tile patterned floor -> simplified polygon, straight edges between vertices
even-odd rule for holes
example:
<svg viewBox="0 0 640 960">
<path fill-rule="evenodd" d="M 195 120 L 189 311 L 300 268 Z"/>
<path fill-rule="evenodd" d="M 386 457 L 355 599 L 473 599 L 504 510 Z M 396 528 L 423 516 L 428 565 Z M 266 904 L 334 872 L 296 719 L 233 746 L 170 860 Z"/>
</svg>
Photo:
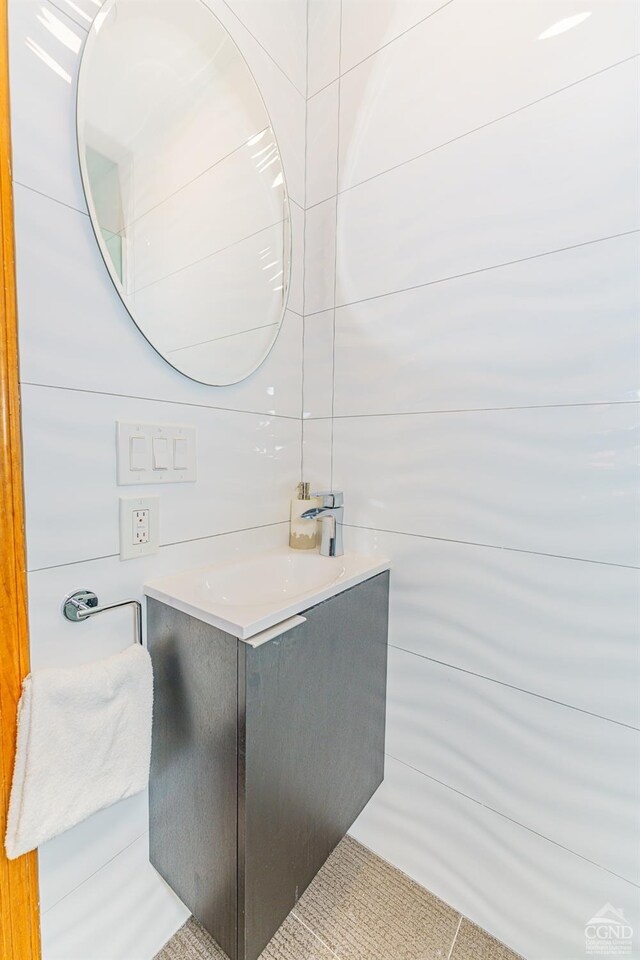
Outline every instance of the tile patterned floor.
<svg viewBox="0 0 640 960">
<path fill-rule="evenodd" d="M 351 838 L 346 837 L 336 849 L 262 954 L 260 960 L 406 960 L 522 960 L 517 955 L 414 882 Z M 214 941 L 192 917 L 176 934 L 157 956 L 155 960 L 227 960 Z"/>
</svg>

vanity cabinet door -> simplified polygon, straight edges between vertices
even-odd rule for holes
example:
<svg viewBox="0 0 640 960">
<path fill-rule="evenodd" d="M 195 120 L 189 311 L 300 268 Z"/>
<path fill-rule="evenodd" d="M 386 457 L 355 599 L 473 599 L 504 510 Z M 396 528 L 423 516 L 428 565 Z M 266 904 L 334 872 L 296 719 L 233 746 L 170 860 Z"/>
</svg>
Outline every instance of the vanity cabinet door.
<svg viewBox="0 0 640 960">
<path fill-rule="evenodd" d="M 239 733 L 239 794 L 245 798 L 238 817 L 239 899 L 240 934 L 239 958 L 255 960 L 339 841 L 343 837 L 383 779 L 389 575 L 387 571 L 303 613 L 306 622 L 260 647 L 239 644 L 239 716 L 245 717 Z"/>
</svg>

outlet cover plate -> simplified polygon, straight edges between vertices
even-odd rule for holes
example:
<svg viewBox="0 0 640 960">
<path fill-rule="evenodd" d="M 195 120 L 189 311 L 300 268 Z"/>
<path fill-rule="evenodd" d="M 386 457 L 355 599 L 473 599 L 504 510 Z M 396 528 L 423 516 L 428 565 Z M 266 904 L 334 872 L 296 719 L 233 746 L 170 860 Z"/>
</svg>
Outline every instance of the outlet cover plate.
<svg viewBox="0 0 640 960">
<path fill-rule="evenodd" d="M 160 497 L 156 495 L 141 497 L 119 497 L 119 504 L 120 560 L 126 560 L 159 552 L 159 523 Z M 142 544 L 133 544 L 133 514 L 138 510 L 149 510 L 149 538 L 147 542 Z"/>
</svg>

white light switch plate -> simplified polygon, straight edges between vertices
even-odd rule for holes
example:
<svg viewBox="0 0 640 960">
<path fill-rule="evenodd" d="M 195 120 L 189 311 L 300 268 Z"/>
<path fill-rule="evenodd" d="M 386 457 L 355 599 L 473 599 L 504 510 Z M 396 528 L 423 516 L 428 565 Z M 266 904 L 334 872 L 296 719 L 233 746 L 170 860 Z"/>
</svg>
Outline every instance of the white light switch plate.
<svg viewBox="0 0 640 960">
<path fill-rule="evenodd" d="M 159 552 L 159 520 L 160 496 L 137 497 L 133 496 L 119 498 L 120 560 L 126 560 Z"/>
<path fill-rule="evenodd" d="M 119 485 L 162 483 L 191 482 L 196 481 L 196 429 L 192 426 L 176 424 L 151 424 L 117 421 L 117 481 Z"/>
</svg>

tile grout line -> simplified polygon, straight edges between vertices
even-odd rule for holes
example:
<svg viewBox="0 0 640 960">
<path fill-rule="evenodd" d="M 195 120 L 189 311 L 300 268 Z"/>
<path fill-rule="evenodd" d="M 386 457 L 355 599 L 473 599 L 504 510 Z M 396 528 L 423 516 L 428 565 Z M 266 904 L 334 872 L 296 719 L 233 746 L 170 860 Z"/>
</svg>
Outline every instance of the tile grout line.
<svg viewBox="0 0 640 960">
<path fill-rule="evenodd" d="M 327 949 L 332 956 L 340 960 L 339 956 L 308 924 L 303 921 L 301 917 L 297 913 L 295 908 L 290 912 L 300 924 L 320 943 Z"/>
<path fill-rule="evenodd" d="M 142 402 L 159 403 L 171 405 L 193 407 L 199 409 L 210 410 L 225 413 L 245 415 L 255 417 L 267 417 L 271 419 L 281 419 L 298 423 L 300 418 L 294 415 L 284 414 L 278 414 L 274 412 L 249 410 L 198 403 L 191 401 L 172 400 L 158 397 L 148 397 L 117 393 L 110 391 L 91 390 L 86 388 L 42 383 L 26 380 L 21 380 L 19 385 L 33 387 L 39 389 L 57 390 L 130 400 L 137 400 Z"/>
<path fill-rule="evenodd" d="M 460 273 L 437 278 L 408 286 L 365 297 L 354 301 L 348 301 L 334 305 L 336 310 L 406 293 L 438 284 L 444 283 L 527 262 L 552 256 L 584 247 L 626 237 L 634 236 L 640 233 L 640 227 L 603 237 L 599 237 L 529 255 L 524 257 L 485 266 Z M 331 308 L 324 308 L 308 314 L 312 316 L 327 312 Z"/>
<path fill-rule="evenodd" d="M 339 64 L 339 72 L 338 76 L 314 93 L 314 96 L 323 90 L 336 80 L 346 76 L 362 64 L 376 56 L 379 53 L 421 25 L 451 4 L 454 0 L 446 0 L 442 5 L 403 31 L 380 46 L 347 69 L 342 72 L 342 56 L 340 51 Z"/>
<path fill-rule="evenodd" d="M 301 356 L 301 399 L 300 414 L 301 424 L 300 447 L 300 482 L 304 482 L 305 456 L 305 376 L 307 341 L 306 343 L 306 256 L 307 204 L 308 166 L 308 125 L 309 111 L 308 107 L 309 99 L 308 93 L 309 87 L 309 40 L 310 0 L 306 0 L 306 62 L 305 66 L 306 74 L 305 112 L 304 127 L 304 198 L 303 221 L 302 250 L 302 333 Z"/>
<path fill-rule="evenodd" d="M 24 183 L 13 177 L 12 180 L 13 185 L 28 191 L 79 214 L 89 219 L 89 214 L 87 210 L 83 210 L 55 197 L 54 197 L 25 183 Z"/>
<path fill-rule="evenodd" d="M 405 761 L 385 751 L 385 756 L 410 769 L 427 779 L 445 788 L 513 824 L 577 858 L 594 866 L 606 873 L 619 879 L 633 887 L 640 889 L 640 884 L 636 883 L 595 861 L 547 836 L 493 807 L 447 783 L 433 776 Z"/>
<path fill-rule="evenodd" d="M 336 163 L 336 186 L 334 231 L 333 298 L 332 331 L 332 367 L 331 390 L 331 422 L 330 445 L 330 490 L 334 488 L 334 440 L 335 418 L 336 378 L 336 314 L 337 292 L 338 262 L 338 216 L 340 169 L 340 139 L 342 80 L 338 76 L 337 97 Z M 339 45 L 338 52 L 340 69 L 342 62 L 343 6 L 343 0 L 340 0 L 339 13 Z"/>
<path fill-rule="evenodd" d="M 532 697 L 548 702 L 556 704 L 567 709 L 573 710 L 604 722 L 611 723 L 636 732 L 640 732 L 640 728 L 628 723 L 598 714 L 580 707 L 544 695 L 489 676 L 433 657 L 429 657 L 416 651 L 405 648 L 389 642 L 388 646 L 409 655 L 422 659 L 485 681 L 493 683 Z"/>
<path fill-rule="evenodd" d="M 427 416 L 442 414 L 462 414 L 527 410 L 576 408 L 610 406 L 632 406 L 640 404 L 640 399 L 632 400 L 600 400 L 557 403 L 546 403 L 488 407 L 449 408 L 443 409 L 380 412 L 345 414 L 336 414 L 333 418 L 341 420 L 372 419 L 377 418 Z M 329 417 L 311 417 L 307 419 L 319 421 L 329 419 Z"/>
<path fill-rule="evenodd" d="M 229 12 L 238 22 L 276 67 L 287 81 L 300 96 L 306 99 L 306 94 L 301 91 L 285 70 L 249 28 L 235 11 L 227 0 L 222 0 Z"/>
<path fill-rule="evenodd" d="M 141 833 L 123 847 L 117 853 L 110 857 L 99 867 L 77 884 L 62 897 L 53 903 L 42 912 L 43 916 L 56 907 L 75 892 L 86 883 L 98 874 L 103 869 L 119 857 L 123 853 L 144 836 L 148 834 L 150 828 L 146 827 Z"/>
<path fill-rule="evenodd" d="M 461 926 L 463 919 L 462 913 L 461 915 L 460 913 L 458 923 L 449 952 L 447 956 L 446 960 L 451 960 L 453 953 L 455 945 Z"/>
<path fill-rule="evenodd" d="M 393 530 L 375 526 L 358 525 L 351 523 L 342 524 L 349 528 L 374 532 L 447 543 L 452 543 L 489 549 L 502 550 L 522 554 L 581 563 L 589 563 L 629 570 L 638 571 L 640 568 L 634 565 L 581 557 L 575 557 L 494 544 L 483 543 L 416 533 L 399 530 Z"/>
<path fill-rule="evenodd" d="M 328 88 L 333 83 L 349 74 L 361 65 L 374 57 L 380 52 L 388 47 L 421 25 L 453 2 L 453 0 L 447 0 L 441 6 L 424 17 L 364 57 L 342 72 L 342 61 L 340 55 L 339 62 L 339 71 L 338 75 L 314 92 L 308 99 L 311 99 Z"/>
<path fill-rule="evenodd" d="M 338 195 L 343 195 L 363 185 L 397 170 L 409 164 L 417 161 L 480 131 L 501 122 L 579 85 L 611 70 L 637 59 L 640 54 L 635 54 L 620 61 L 615 62 L 593 73 L 580 78 L 556 90 L 542 96 L 500 116 L 492 119 L 459 135 L 382 170 L 344 188 Z M 318 202 L 310 207 L 317 206 Z"/>
<path fill-rule="evenodd" d="M 241 528 L 212 534 L 159 544 L 160 550 L 175 546 L 185 545 L 202 541 L 234 536 L 238 534 L 258 530 L 266 530 L 272 527 L 282 526 L 288 523 L 288 518 L 246 528 Z M 68 561 L 64 563 L 31 568 L 26 571 L 28 575 L 71 566 L 119 558 L 119 552 L 100 556 Z"/>
</svg>

